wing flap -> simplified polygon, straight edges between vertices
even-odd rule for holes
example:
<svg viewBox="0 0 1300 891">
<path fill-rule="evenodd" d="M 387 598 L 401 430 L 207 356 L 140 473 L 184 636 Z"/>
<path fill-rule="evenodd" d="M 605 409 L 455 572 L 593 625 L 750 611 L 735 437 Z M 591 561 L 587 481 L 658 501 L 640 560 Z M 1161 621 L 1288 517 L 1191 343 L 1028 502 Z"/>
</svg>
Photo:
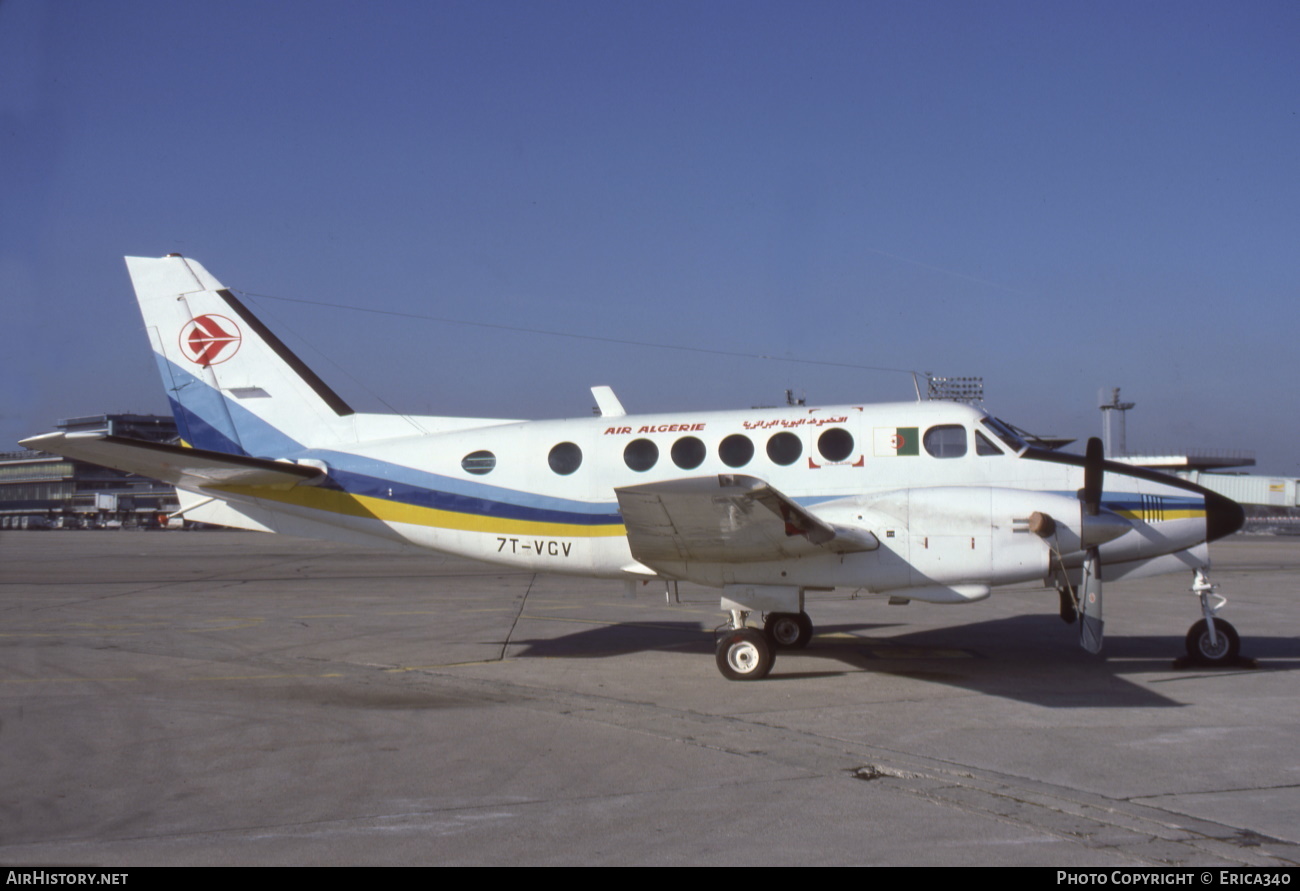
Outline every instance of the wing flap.
<svg viewBox="0 0 1300 891">
<path fill-rule="evenodd" d="M 660 562 L 710 562 L 733 563 L 768 561 L 873 550 L 880 544 L 868 531 L 842 528 L 822 520 L 762 480 L 751 476 L 724 474 L 617 488 L 616 492 L 633 556 L 650 567 Z"/>
<path fill-rule="evenodd" d="M 326 474 L 323 469 L 290 463 L 156 443 L 112 435 L 51 433 L 22 440 L 24 446 L 159 480 L 187 489 L 233 486 L 250 486 L 283 489 L 319 481 Z"/>
</svg>

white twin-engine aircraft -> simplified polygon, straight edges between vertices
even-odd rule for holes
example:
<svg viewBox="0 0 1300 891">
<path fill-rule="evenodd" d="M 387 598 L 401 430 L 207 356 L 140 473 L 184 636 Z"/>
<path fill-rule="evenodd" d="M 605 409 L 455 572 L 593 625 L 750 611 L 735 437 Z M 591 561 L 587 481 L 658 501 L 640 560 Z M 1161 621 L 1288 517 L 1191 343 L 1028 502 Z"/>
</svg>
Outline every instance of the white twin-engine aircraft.
<svg viewBox="0 0 1300 891">
<path fill-rule="evenodd" d="M 1059 590 L 1062 618 L 1080 623 L 1082 646 L 1095 654 L 1102 646 L 1102 582 L 1184 570 L 1191 573 L 1203 616 L 1187 634 L 1187 652 L 1200 664 L 1233 663 L 1239 635 L 1215 613 L 1224 602 L 1207 579 L 1208 542 L 1239 530 L 1244 512 L 1234 501 L 1171 476 L 1104 460 L 1100 440 L 1090 440 L 1084 458 L 1031 446 L 1002 421 L 960 403 L 920 402 L 630 416 L 607 386 L 593 388 L 600 416 L 536 422 L 356 413 L 200 264 L 176 254 L 126 260 L 183 444 L 172 446 L 97 434 L 46 434 L 22 444 L 176 484 L 185 517 L 230 526 L 352 542 L 409 544 L 521 569 L 635 581 L 690 582 L 720 588 L 726 621 L 717 635 L 716 665 L 729 680 L 760 679 L 771 670 L 777 649 L 805 647 L 814 632 L 804 607 L 806 591 L 848 588 L 897 602 L 966 603 L 986 598 L 994 586 L 1040 581 Z M 766 614 L 762 630 L 748 625 L 753 614 Z"/>
</svg>

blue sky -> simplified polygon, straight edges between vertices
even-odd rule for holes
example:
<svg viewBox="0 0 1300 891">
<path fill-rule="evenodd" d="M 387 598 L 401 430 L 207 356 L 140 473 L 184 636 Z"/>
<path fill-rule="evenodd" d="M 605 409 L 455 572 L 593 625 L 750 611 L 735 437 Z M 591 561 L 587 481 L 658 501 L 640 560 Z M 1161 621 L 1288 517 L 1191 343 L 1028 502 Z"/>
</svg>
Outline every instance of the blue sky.
<svg viewBox="0 0 1300 891">
<path fill-rule="evenodd" d="M 1300 475 L 1297 336 L 1300 224 L 1300 6 L 1292 2 L 797 2 L 112 2 L 3 0 L 0 9 L 0 286 L 10 326 L 1 356 L 0 449 L 76 414 L 166 410 L 120 257 L 184 252 L 235 290 L 458 320 L 728 352 L 984 377 L 990 410 L 1031 431 L 1083 437 L 1100 433 L 1099 387 L 1123 386 L 1130 447 L 1254 448 L 1261 472 Z M 611 384 L 633 412 L 725 408 L 780 402 L 787 387 L 821 403 L 911 399 L 911 379 L 899 373 L 631 346 L 255 299 L 249 302 L 346 398 L 364 409 L 522 418 L 587 415 L 592 384 Z"/>
</svg>

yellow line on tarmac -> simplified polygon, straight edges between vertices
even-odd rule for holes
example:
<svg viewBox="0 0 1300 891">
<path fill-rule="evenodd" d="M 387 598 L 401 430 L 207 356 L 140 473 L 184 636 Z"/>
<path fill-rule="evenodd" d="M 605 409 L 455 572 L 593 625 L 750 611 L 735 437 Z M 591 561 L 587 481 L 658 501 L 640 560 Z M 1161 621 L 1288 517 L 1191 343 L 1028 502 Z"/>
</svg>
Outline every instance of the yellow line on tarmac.
<svg viewBox="0 0 1300 891">
<path fill-rule="evenodd" d="M 342 677 L 342 673 L 328 673 L 319 675 L 309 674 L 280 674 L 233 676 L 218 676 L 195 678 L 188 679 L 201 682 L 208 681 L 251 680 L 286 679 L 296 679 L 335 678 Z"/>
<path fill-rule="evenodd" d="M 133 677 L 87 678 L 75 677 L 67 678 L 42 678 L 20 679 L 0 679 L 0 684 L 25 684 L 48 683 L 91 682 L 95 683 L 137 681 L 141 679 Z"/>
<path fill-rule="evenodd" d="M 96 683 L 119 682 L 137 682 L 142 679 L 138 677 L 58 677 L 52 678 L 8 679 L 0 678 L 0 685 L 38 684 L 45 683 Z M 244 680 L 300 679 L 338 678 L 345 676 L 341 673 L 316 674 L 279 674 L 232 676 L 220 676 L 189 678 L 182 678 L 177 680 L 198 682 Z"/>
<path fill-rule="evenodd" d="M 11 632 L 0 633 L 0 638 L 36 638 L 90 636 L 102 636 L 105 632 L 94 632 L 88 631 L 86 632 Z M 142 634 L 144 632 L 129 632 L 123 633 L 119 632 L 116 636 L 129 636 Z"/>
</svg>

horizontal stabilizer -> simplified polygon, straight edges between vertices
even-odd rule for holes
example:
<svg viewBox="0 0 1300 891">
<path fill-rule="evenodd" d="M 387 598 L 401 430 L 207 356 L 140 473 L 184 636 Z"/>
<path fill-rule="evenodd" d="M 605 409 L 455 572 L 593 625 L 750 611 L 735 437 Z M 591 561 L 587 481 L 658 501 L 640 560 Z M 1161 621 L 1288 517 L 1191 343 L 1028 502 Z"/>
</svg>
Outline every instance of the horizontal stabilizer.
<svg viewBox="0 0 1300 891">
<path fill-rule="evenodd" d="M 322 469 L 290 463 L 176 446 L 110 435 L 52 433 L 21 440 L 24 446 L 159 480 L 187 489 L 208 487 L 251 486 L 284 489 L 319 481 L 325 473 Z"/>
<path fill-rule="evenodd" d="M 759 478 L 726 474 L 618 488 L 616 492 L 633 557 L 651 567 L 660 562 L 714 562 L 731 563 L 778 560 L 819 555 L 875 550 L 880 543 L 869 531 L 843 528 L 823 521 Z"/>
</svg>

